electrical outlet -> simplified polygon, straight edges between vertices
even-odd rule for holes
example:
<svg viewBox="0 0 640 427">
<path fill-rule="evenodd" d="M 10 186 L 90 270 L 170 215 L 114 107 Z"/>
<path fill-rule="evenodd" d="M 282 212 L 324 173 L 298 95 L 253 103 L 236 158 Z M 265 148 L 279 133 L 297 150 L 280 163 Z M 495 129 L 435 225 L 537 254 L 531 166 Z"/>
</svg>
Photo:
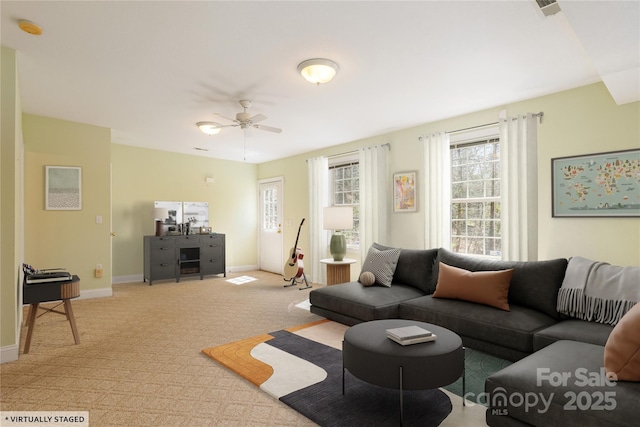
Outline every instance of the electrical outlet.
<svg viewBox="0 0 640 427">
<path fill-rule="evenodd" d="M 103 269 L 102 264 L 96 264 L 95 273 L 95 277 L 97 278 L 101 278 L 103 275 Z"/>
</svg>

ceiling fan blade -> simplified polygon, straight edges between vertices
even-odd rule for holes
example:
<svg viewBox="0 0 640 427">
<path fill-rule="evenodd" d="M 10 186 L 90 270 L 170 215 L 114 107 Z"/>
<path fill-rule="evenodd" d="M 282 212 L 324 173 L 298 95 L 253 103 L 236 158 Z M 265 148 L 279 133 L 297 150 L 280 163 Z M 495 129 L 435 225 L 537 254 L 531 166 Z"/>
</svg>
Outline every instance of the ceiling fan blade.
<svg viewBox="0 0 640 427">
<path fill-rule="evenodd" d="M 281 133 L 282 131 L 282 129 L 264 125 L 258 125 L 260 124 L 256 125 L 253 125 L 253 127 L 258 129 L 268 131 L 277 133 Z"/>
<path fill-rule="evenodd" d="M 222 118 L 232 122 L 237 122 L 236 120 L 222 115 L 218 113 L 213 113 L 216 115 Z"/>
<path fill-rule="evenodd" d="M 267 119 L 267 116 L 266 116 L 262 114 L 258 114 L 252 117 L 251 117 L 250 121 L 253 123 L 257 123 L 259 122 Z"/>
</svg>

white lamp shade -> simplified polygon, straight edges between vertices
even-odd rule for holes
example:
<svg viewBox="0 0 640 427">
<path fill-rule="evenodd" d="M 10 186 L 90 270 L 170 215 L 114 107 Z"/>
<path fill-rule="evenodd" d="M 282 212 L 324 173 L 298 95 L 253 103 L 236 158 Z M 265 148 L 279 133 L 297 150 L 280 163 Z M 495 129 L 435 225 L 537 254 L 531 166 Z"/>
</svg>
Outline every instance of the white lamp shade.
<svg viewBox="0 0 640 427">
<path fill-rule="evenodd" d="M 154 208 L 154 213 L 153 211 L 154 219 L 159 220 L 163 220 L 169 217 L 169 210 L 166 208 Z"/>
<path fill-rule="evenodd" d="M 327 207 L 323 208 L 323 228 L 327 230 L 348 230 L 353 228 L 353 207 L 346 207 Z"/>
</svg>

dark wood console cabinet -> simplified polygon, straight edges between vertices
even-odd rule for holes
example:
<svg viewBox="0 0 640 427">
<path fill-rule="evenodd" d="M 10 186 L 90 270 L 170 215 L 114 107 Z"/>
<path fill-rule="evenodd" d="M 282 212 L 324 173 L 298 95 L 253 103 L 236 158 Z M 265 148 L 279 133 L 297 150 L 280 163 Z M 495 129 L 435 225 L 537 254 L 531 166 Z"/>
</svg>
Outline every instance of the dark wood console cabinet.
<svg viewBox="0 0 640 427">
<path fill-rule="evenodd" d="M 225 234 L 211 234 L 209 235 L 157 236 L 144 236 L 144 281 L 148 281 L 151 286 L 154 280 L 175 279 L 178 283 L 181 277 L 190 276 L 200 276 L 201 281 L 207 275 L 223 274 L 226 278 L 225 249 Z"/>
</svg>

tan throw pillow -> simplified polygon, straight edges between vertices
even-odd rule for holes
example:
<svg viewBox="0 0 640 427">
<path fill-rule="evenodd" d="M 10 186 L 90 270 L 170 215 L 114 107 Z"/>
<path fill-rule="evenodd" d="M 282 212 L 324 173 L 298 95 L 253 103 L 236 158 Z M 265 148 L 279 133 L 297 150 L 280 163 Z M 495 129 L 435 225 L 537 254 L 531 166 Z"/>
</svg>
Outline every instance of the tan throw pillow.
<svg viewBox="0 0 640 427">
<path fill-rule="evenodd" d="M 375 276 L 372 272 L 366 271 L 361 274 L 359 279 L 360 283 L 364 286 L 370 286 L 374 284 L 375 282 Z"/>
<path fill-rule="evenodd" d="M 441 298 L 458 299 L 487 305 L 501 309 L 506 311 L 510 311 L 508 300 L 508 294 L 511 278 L 513 273 L 513 269 L 494 271 L 481 271 L 473 272 L 445 264 L 440 261 L 439 266 L 438 280 L 433 298 Z"/>
<path fill-rule="evenodd" d="M 604 365 L 607 376 L 614 373 L 618 380 L 625 381 L 640 381 L 640 303 L 637 303 L 622 317 L 612 331 L 605 345 L 604 358 Z M 613 374 L 610 378 L 614 380 Z"/>
</svg>

